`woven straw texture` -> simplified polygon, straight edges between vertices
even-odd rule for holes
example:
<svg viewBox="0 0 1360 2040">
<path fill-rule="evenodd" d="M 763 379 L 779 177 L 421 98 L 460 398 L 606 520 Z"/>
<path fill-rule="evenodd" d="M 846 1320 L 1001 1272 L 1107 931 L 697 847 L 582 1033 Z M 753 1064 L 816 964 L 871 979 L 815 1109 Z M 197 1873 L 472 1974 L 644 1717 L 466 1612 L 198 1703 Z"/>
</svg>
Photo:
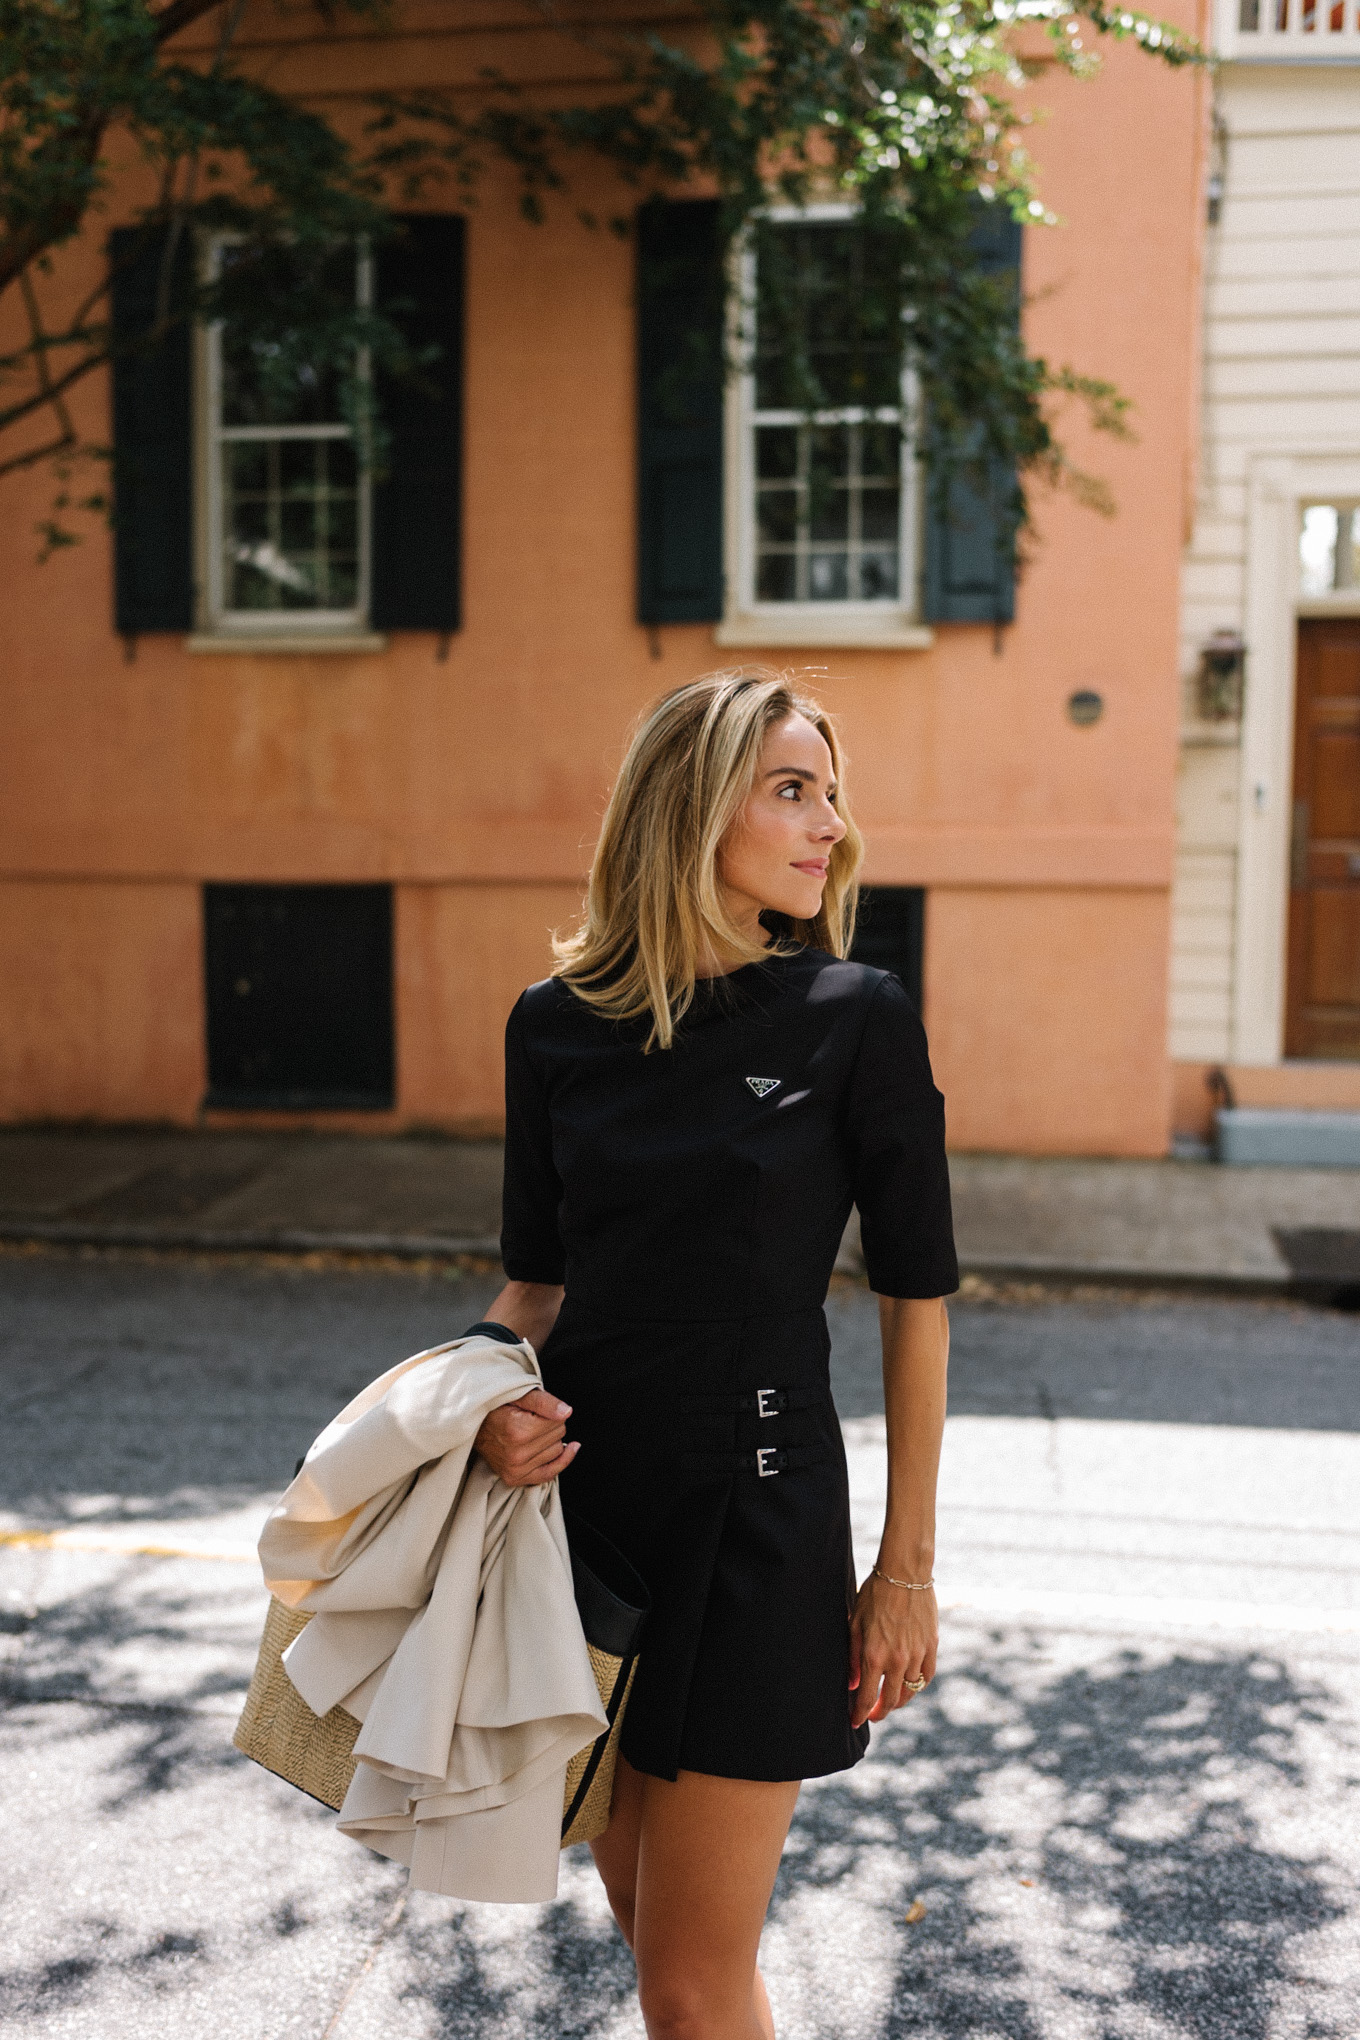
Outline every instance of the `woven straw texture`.
<svg viewBox="0 0 1360 2040">
<path fill-rule="evenodd" d="M 594 1840 L 605 1832 L 610 1819 L 617 1754 L 624 1714 L 637 1666 L 636 1657 L 629 1668 L 627 1683 L 609 1731 L 574 1756 L 568 1764 L 564 1800 L 564 1814 L 569 1809 L 588 1766 L 601 1741 L 604 1746 L 589 1789 L 562 1840 L 562 1846 Z M 624 1660 L 586 1644 L 602 1703 L 607 1711 Z"/>
<path fill-rule="evenodd" d="M 308 1707 L 287 1676 L 281 1655 L 311 1617 L 271 1597 L 256 1668 L 232 1742 L 249 1758 L 335 1810 L 340 1809 L 357 1765 L 352 1751 L 361 1723 L 338 1706 L 320 1719 Z M 563 1847 L 597 1838 L 608 1826 L 621 1724 L 636 1670 L 635 1658 L 610 1730 L 569 1760 L 563 1802 L 565 1817 L 599 1743 L 605 1744 L 588 1791 L 561 1843 Z M 624 1660 L 587 1645 L 602 1704 L 607 1710 Z"/>
<path fill-rule="evenodd" d="M 341 1806 L 356 1768 L 353 1747 L 361 1726 L 357 1719 L 337 1706 L 320 1719 L 308 1707 L 287 1676 L 281 1655 L 310 1619 L 309 1613 L 293 1610 L 272 1596 L 255 1671 L 233 1740 L 236 1747 L 260 1765 L 337 1811 Z"/>
</svg>

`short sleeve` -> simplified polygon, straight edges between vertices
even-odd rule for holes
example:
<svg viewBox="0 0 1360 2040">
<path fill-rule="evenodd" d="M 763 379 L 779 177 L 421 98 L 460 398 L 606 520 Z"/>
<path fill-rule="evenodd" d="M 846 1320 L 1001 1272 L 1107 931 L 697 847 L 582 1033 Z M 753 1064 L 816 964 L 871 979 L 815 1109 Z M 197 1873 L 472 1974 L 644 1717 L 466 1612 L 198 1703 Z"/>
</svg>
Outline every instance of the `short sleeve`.
<svg viewBox="0 0 1360 2040">
<path fill-rule="evenodd" d="M 558 1223 L 563 1188 L 553 1160 L 550 1116 L 544 1083 L 530 1056 L 525 1037 L 526 1021 L 523 997 L 509 1015 L 505 1040 L 506 1139 L 504 1165 L 501 1245 L 504 1270 L 510 1280 L 560 1285 L 564 1279 L 565 1262 Z"/>
<path fill-rule="evenodd" d="M 929 1298 L 953 1293 L 958 1285 L 945 1140 L 944 1101 L 933 1080 L 924 1030 L 912 1002 L 898 980 L 889 974 L 872 996 L 850 1083 L 848 1117 L 854 1196 L 860 1213 L 862 1246 L 870 1289 L 878 1294 L 898 1298 Z"/>
</svg>

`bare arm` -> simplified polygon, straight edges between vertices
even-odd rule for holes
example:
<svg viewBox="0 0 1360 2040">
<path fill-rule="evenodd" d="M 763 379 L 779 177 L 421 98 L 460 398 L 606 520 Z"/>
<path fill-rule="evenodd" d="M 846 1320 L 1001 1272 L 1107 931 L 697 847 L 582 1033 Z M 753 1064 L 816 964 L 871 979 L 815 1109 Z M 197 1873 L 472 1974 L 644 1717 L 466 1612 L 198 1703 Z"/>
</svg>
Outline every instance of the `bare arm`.
<svg viewBox="0 0 1360 2040">
<path fill-rule="evenodd" d="M 887 1510 L 877 1563 L 883 1572 L 900 1581 L 923 1582 L 931 1579 L 934 1558 L 936 1485 L 945 1411 L 949 1330 L 945 1300 L 879 1298 L 888 1456 Z M 909 1591 L 871 1574 L 859 1592 L 852 1624 L 852 1725 L 879 1720 L 912 1698 L 906 1683 L 934 1676 L 938 1638 L 938 1611 L 934 1592 Z"/>
<path fill-rule="evenodd" d="M 580 1449 L 578 1443 L 563 1444 L 566 1419 L 571 1415 L 571 1407 L 541 1389 L 493 1411 L 484 1421 L 475 1440 L 476 1449 L 501 1479 L 511 1486 L 546 1484 L 567 1467 Z M 518 1334 L 540 1350 L 552 1329 L 564 1298 L 561 1286 L 513 1281 L 505 1285 L 488 1310 L 487 1318 Z"/>
</svg>

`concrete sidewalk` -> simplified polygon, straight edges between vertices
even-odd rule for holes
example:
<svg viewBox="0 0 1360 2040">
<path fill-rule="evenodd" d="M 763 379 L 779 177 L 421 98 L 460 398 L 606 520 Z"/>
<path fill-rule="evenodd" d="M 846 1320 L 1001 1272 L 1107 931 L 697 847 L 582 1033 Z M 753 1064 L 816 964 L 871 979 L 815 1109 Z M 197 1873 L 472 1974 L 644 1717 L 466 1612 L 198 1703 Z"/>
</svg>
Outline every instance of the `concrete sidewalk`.
<svg viewBox="0 0 1360 2040">
<path fill-rule="evenodd" d="M 0 1240 L 233 1251 L 342 1251 L 415 1257 L 498 1256 L 500 1144 L 425 1137 L 377 1138 L 304 1134 L 36 1128 L 0 1130 Z M 1222 1284 L 1261 1291 L 1293 1285 L 1324 1299 L 1360 1287 L 1360 1171 L 1217 1167 L 1203 1162 L 1046 1159 L 957 1154 L 951 1161 L 961 1262 L 973 1274 L 1043 1279 Z M 839 1265 L 848 1273 L 861 1266 L 853 1221 Z"/>
</svg>

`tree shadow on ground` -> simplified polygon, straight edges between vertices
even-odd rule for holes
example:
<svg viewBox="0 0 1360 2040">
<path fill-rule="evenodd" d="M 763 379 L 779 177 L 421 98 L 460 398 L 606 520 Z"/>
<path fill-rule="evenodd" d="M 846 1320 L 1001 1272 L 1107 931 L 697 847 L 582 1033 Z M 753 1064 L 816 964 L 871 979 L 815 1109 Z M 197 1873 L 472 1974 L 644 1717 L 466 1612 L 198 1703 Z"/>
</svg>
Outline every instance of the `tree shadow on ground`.
<svg viewBox="0 0 1360 2040">
<path fill-rule="evenodd" d="M 1294 1962 L 1303 1938 L 1344 1918 L 1341 1866 L 1302 1859 L 1270 1839 L 1271 1812 L 1308 1782 L 1298 1744 L 1301 1732 L 1330 1719 L 1335 1703 L 1257 1650 L 1153 1652 L 1128 1648 L 1047 1677 L 1042 1643 L 1021 1644 L 997 1632 L 967 1670 L 941 1678 L 931 1706 L 888 1727 L 871 1767 L 806 1795 L 772 1917 L 828 1863 L 849 1875 L 867 1823 L 901 1941 L 883 2040 L 1053 2039 L 1054 2035 L 1156 2034 L 1160 2040 L 1266 2040 L 1299 1978 Z M 1352 2040 L 1353 2028 L 1314 2003 L 1306 2030 L 1313 2040 Z M 928 1894 L 927 1914 L 915 1927 L 902 1924 L 912 1894 Z"/>
<path fill-rule="evenodd" d="M 87 1738 L 90 1720 L 119 1726 L 118 1761 L 108 1766 L 96 1812 L 104 1819 L 152 1796 L 192 1787 L 208 1773 L 245 1762 L 231 1746 L 231 1733 L 257 1649 L 263 1596 L 243 1568 L 230 1568 L 210 1591 L 176 1561 L 121 1557 L 108 1561 L 108 1573 L 42 1605 L 10 1606 L 4 1625 L 9 1648 L 0 1670 L 0 1755 L 14 1738 L 45 1751 L 44 1763 L 60 1765 L 63 1737 Z M 203 1737 L 203 1714 L 211 1719 L 211 1733 Z"/>
<path fill-rule="evenodd" d="M 97 1999 L 112 1973 L 136 1979 L 143 1991 L 186 1993 L 198 1983 L 207 1945 L 201 1935 L 164 1932 L 136 1940 L 112 1921 L 92 1916 L 81 1922 L 79 1933 L 83 1952 L 29 1966 L 17 1965 L 0 1969 L 0 2019 L 6 2032 L 15 2032 L 21 2024 L 59 2020 Z"/>
<path fill-rule="evenodd" d="M 426 2008 L 423 2029 L 440 2040 L 484 2040 L 490 2033 L 507 2040 L 593 2040 L 609 2031 L 636 1991 L 632 1958 L 614 1923 L 593 1915 L 570 1897 L 544 1909 L 532 1934 L 488 1941 L 476 1935 L 476 1916 L 463 1915 L 409 1930 L 403 1951 L 411 1973 L 401 1996 Z"/>
<path fill-rule="evenodd" d="M 940 1678 L 931 1702 L 879 1733 L 871 1762 L 804 1792 L 772 1905 L 768 1946 L 789 2040 L 845 2040 L 847 2011 L 833 1979 L 849 1948 L 885 1977 L 877 2012 L 854 2023 L 864 2040 L 1128 2040 L 1263 2040 L 1286 2027 L 1317 2040 L 1354 2040 L 1354 2017 L 1305 1980 L 1299 1963 L 1305 1939 L 1345 1918 L 1344 1867 L 1292 1853 L 1273 1832 L 1273 1815 L 1309 1783 L 1301 1743 L 1334 1715 L 1335 1701 L 1275 1659 L 1250 1649 L 1136 1649 L 1090 1643 L 1084 1663 L 1055 1666 L 1049 1641 L 1012 1631 L 979 1636 L 967 1668 Z M 535 1931 L 506 1940 L 483 1931 L 475 1912 L 413 1930 L 405 1937 L 405 1987 L 439 2040 L 589 2040 L 612 2031 L 634 1988 L 630 1957 L 598 1910 L 571 1899 L 547 1909 Z M 915 1895 L 927 1904 L 919 1925 L 903 1923 Z"/>
</svg>

